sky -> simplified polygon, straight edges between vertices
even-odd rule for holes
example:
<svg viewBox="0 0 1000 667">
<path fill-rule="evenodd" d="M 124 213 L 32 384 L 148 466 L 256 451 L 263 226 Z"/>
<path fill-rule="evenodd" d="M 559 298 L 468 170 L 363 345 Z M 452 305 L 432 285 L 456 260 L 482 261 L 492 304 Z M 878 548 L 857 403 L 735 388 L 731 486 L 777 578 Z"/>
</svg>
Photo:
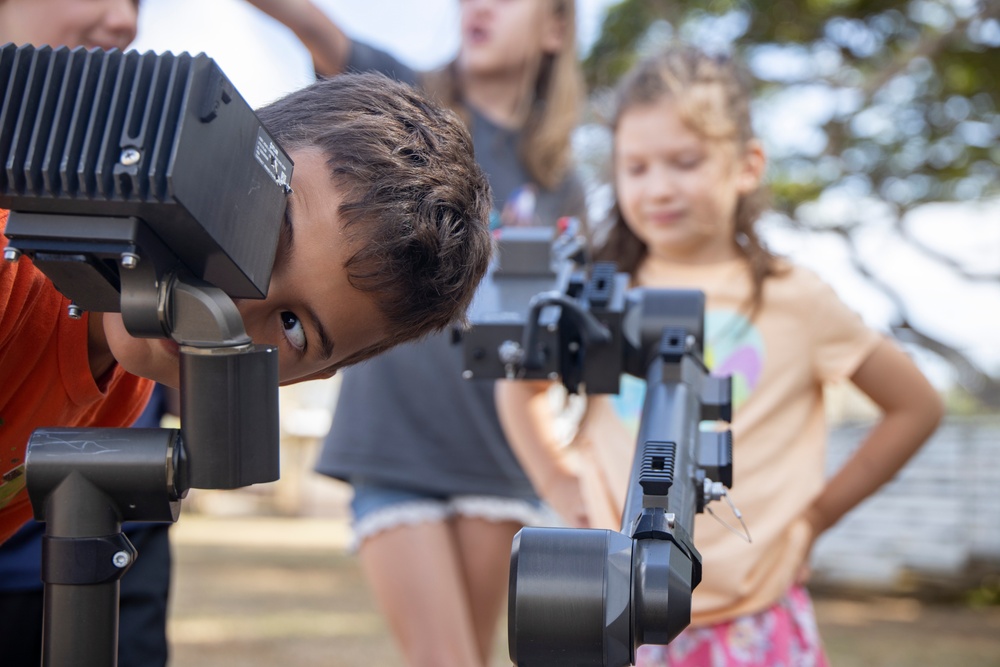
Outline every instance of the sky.
<svg viewBox="0 0 1000 667">
<path fill-rule="evenodd" d="M 260 106 L 312 81 L 309 55 L 290 31 L 242 0 L 142 0 L 138 37 L 131 47 L 141 50 L 205 53 L 214 59 L 252 107 Z M 1000 284 L 960 282 L 923 254 L 903 245 L 888 227 L 874 223 L 862 243 L 862 252 L 869 258 L 881 277 L 905 294 L 912 305 L 911 320 L 1000 374 Z M 441 65 L 453 57 L 458 45 L 457 0 L 315 0 L 350 35 L 384 49 L 417 68 L 424 69 Z M 891 303 L 852 269 L 843 245 L 829 236 L 799 233 L 791 229 L 774 229 L 767 234 L 770 243 L 778 251 L 815 270 L 873 327 L 887 332 L 893 312 Z M 988 206 L 935 206 L 919 212 L 913 226 L 920 237 L 932 247 L 947 249 L 984 272 L 1000 273 L 1000 201 Z M 614 0 L 577 0 L 579 49 L 583 55 L 597 36 L 605 10 Z M 949 383 L 948 369 L 928 358 L 917 359 L 940 387 Z M 808 109 L 785 110 L 784 119 L 802 117 Z M 775 120 L 787 139 L 789 122 Z"/>
</svg>

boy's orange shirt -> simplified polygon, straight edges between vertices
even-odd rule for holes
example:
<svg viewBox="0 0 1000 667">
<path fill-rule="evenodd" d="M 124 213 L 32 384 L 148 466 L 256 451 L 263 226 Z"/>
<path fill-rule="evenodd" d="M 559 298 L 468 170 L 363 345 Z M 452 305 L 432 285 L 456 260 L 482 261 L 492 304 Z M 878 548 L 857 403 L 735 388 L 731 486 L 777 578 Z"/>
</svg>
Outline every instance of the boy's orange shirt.
<svg viewBox="0 0 1000 667">
<path fill-rule="evenodd" d="M 98 384 L 92 377 L 88 356 L 88 314 L 76 321 L 65 314 L 69 301 L 29 259 L 23 257 L 15 263 L 0 260 L 0 544 L 33 515 L 26 490 L 24 461 L 28 438 L 35 429 L 45 427 L 127 427 L 139 416 L 148 400 L 153 387 L 153 381 L 133 376 L 116 364 Z M 5 232 L 9 212 L 0 210 L 0 235 Z M 0 236 L 0 251 L 8 245 L 7 237 Z"/>
</svg>

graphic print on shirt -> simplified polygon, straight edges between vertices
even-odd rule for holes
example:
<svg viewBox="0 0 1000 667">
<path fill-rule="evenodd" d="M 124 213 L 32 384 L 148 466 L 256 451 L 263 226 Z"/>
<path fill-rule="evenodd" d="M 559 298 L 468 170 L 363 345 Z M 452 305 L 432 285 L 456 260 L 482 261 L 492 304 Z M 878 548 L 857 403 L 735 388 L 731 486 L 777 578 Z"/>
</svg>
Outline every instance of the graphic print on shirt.
<svg viewBox="0 0 1000 667">
<path fill-rule="evenodd" d="M 537 187 L 529 183 L 524 183 L 513 191 L 499 211 L 495 208 L 491 209 L 490 220 L 490 230 L 494 232 L 503 227 L 525 227 L 536 226 L 540 223 L 536 216 L 536 209 L 538 198 L 538 192 Z"/>
<path fill-rule="evenodd" d="M 704 361 L 714 376 L 730 375 L 732 379 L 732 406 L 734 413 L 746 402 L 759 383 L 763 371 L 765 359 L 764 341 L 755 325 L 742 313 L 730 310 L 712 310 L 705 313 L 705 338 Z M 629 375 L 622 375 L 620 394 L 610 397 L 615 411 L 632 433 L 637 434 L 646 390 L 645 381 Z"/>
<path fill-rule="evenodd" d="M 758 330 L 744 314 L 729 310 L 708 311 L 705 316 L 706 339 L 705 352 L 705 362 L 713 376 L 722 377 L 728 375 L 732 377 L 732 406 L 734 412 L 745 403 L 759 383 L 763 370 L 765 357 L 764 342 Z"/>
</svg>

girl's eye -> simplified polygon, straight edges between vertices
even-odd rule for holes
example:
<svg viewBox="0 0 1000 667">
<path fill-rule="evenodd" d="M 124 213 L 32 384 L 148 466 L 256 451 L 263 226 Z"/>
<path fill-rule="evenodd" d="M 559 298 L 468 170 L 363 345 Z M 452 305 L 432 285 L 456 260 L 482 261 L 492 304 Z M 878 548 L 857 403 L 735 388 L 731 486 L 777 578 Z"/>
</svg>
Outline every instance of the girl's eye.
<svg viewBox="0 0 1000 667">
<path fill-rule="evenodd" d="M 687 156 L 679 159 L 677 162 L 678 167 L 684 170 L 692 170 L 698 168 L 703 161 L 701 156 Z"/>
<path fill-rule="evenodd" d="M 280 315 L 285 336 L 289 343 L 296 349 L 300 351 L 304 350 L 306 345 L 306 338 L 304 329 L 302 324 L 296 315 L 288 311 L 283 311 Z"/>
</svg>

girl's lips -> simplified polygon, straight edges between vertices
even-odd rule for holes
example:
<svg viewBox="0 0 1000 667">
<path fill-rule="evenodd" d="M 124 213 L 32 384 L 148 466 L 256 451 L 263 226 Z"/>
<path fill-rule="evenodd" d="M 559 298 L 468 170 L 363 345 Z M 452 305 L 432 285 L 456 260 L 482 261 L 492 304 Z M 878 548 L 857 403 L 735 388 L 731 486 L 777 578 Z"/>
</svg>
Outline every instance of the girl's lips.
<svg viewBox="0 0 1000 667">
<path fill-rule="evenodd" d="M 488 41 L 489 35 L 488 31 L 481 27 L 476 26 L 468 28 L 465 32 L 467 44 L 479 45 Z"/>
<path fill-rule="evenodd" d="M 655 224 L 661 224 L 665 225 L 675 223 L 681 219 L 684 214 L 680 211 L 659 211 L 646 214 L 647 219 Z"/>
</svg>

